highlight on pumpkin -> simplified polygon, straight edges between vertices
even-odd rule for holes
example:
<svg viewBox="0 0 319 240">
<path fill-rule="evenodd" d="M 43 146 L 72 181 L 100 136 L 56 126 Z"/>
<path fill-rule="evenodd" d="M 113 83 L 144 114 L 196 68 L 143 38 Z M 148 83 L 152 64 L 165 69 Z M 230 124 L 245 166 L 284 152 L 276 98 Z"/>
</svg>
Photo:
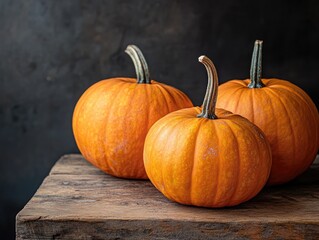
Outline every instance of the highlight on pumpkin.
<svg viewBox="0 0 319 240">
<path fill-rule="evenodd" d="M 234 206 L 247 201 L 257 195 L 266 183 L 268 179 L 271 167 L 271 153 L 269 143 L 261 130 L 245 118 L 220 108 L 215 108 L 217 93 L 218 78 L 216 68 L 210 59 L 202 55 L 198 60 L 205 66 L 208 77 L 208 83 L 203 106 L 183 109 L 170 113 L 156 122 L 149 131 L 146 137 L 144 148 L 144 165 L 148 176 L 155 187 L 169 199 L 182 204 L 216 208 L 228 206 Z"/>
<path fill-rule="evenodd" d="M 262 63 L 262 41 L 256 40 L 252 56 L 250 75 L 250 79 L 242 80 L 231 80 L 219 86 L 219 94 L 217 102 L 217 107 L 223 108 L 243 116 L 259 127 L 265 134 L 270 143 L 272 151 L 273 163 L 271 173 L 268 182 L 269 185 L 276 185 L 286 183 L 292 180 L 307 170 L 315 159 L 319 146 L 319 116 L 317 108 L 309 96 L 302 89 L 288 81 L 275 78 L 267 79 L 262 79 L 261 75 Z"/>
<path fill-rule="evenodd" d="M 85 91 L 76 104 L 73 115 L 72 126 L 75 139 L 78 147 L 83 156 L 91 163 L 103 171 L 111 175 L 124 178 L 137 179 L 147 179 L 143 161 L 143 148 L 146 135 L 150 127 L 158 120 L 170 112 L 193 106 L 191 100 L 182 92 L 174 87 L 151 80 L 147 63 L 140 49 L 134 45 L 129 45 L 125 51 L 131 58 L 135 67 L 137 78 L 119 77 L 102 80 L 96 83 Z"/>
</svg>

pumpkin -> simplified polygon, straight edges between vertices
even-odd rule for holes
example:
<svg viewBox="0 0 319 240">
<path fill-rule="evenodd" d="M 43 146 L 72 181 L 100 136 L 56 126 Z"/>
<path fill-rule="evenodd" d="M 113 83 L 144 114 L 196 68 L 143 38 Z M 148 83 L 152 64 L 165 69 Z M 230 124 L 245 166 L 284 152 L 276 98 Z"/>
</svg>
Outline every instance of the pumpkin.
<svg viewBox="0 0 319 240">
<path fill-rule="evenodd" d="M 315 105 L 307 94 L 301 89 L 295 85 L 287 81 L 274 78 L 270 79 L 261 79 L 262 45 L 262 41 L 257 40 L 254 46 L 250 74 L 250 79 L 242 80 L 231 80 L 219 86 L 219 93 L 217 106 L 241 115 L 245 117 L 262 129 L 270 143 L 272 151 L 273 164 L 268 184 L 273 185 L 286 183 L 302 173 L 309 167 L 315 158 L 319 145 L 319 116 Z"/>
<path fill-rule="evenodd" d="M 150 79 L 148 67 L 142 52 L 135 45 L 128 45 L 126 51 L 132 59 L 137 73 L 137 79 L 122 77 L 108 79 L 97 82 L 84 92 L 78 101 L 75 108 L 72 122 L 74 135 L 78 148 L 85 158 L 94 165 L 105 172 L 111 175 L 124 178 L 147 179 L 143 163 L 143 150 L 145 137 L 150 127 L 159 119 L 170 112 L 183 108 L 193 106 L 191 100 L 183 93 L 177 89 Z"/>
<path fill-rule="evenodd" d="M 261 130 L 245 118 L 222 109 L 215 109 L 218 81 L 216 70 L 210 59 L 202 55 L 198 60 L 205 65 L 208 75 L 208 86 L 202 107 L 195 107 L 178 110 L 165 116 L 154 124 L 147 134 L 144 150 L 144 165 L 149 178 L 156 188 L 169 199 L 182 204 L 206 207 L 221 207 L 237 205 L 254 197 L 263 187 L 268 179 L 271 167 L 271 154 L 269 144 Z"/>
</svg>

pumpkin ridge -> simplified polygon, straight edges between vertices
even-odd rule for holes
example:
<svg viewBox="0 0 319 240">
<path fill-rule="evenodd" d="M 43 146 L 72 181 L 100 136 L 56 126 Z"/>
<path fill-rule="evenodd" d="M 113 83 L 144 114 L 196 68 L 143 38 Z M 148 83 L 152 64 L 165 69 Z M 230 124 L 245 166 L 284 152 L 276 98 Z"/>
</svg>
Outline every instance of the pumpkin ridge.
<svg viewBox="0 0 319 240">
<path fill-rule="evenodd" d="M 107 143 L 105 142 L 108 138 L 106 137 L 104 141 L 103 144 L 104 155 L 104 159 L 107 165 L 111 172 L 111 174 L 114 174 L 116 172 L 113 167 L 111 163 L 110 165 L 109 157 L 107 155 L 107 151 L 106 146 L 107 148 Z M 116 102 L 116 97 L 117 99 L 119 95 L 120 96 L 121 91 L 114 91 L 116 92 L 114 96 L 113 97 L 113 103 Z M 107 114 L 107 116 L 105 120 L 105 123 L 108 123 L 111 116 L 111 114 Z M 112 112 L 113 107 L 114 109 L 115 104 L 111 104 L 111 105 L 108 110 L 110 112 Z M 104 133 L 103 136 L 106 136 L 107 131 L 108 127 L 105 125 L 104 129 Z M 120 82 L 112 87 L 116 87 L 118 88 L 120 84 L 123 85 L 127 83 L 125 83 Z"/>
<path fill-rule="evenodd" d="M 229 205 L 230 202 L 233 202 L 233 199 L 236 194 L 238 188 L 238 184 L 240 181 L 241 176 L 240 165 L 240 150 L 239 143 L 237 139 L 236 135 L 233 129 L 228 122 L 229 121 L 224 121 L 227 126 L 232 134 L 236 142 L 237 150 L 237 154 L 238 158 L 237 162 L 238 168 L 237 175 L 237 179 L 235 188 L 232 194 L 229 198 L 227 205 Z"/>
<path fill-rule="evenodd" d="M 149 124 L 150 120 L 149 121 L 150 109 L 150 102 L 152 101 L 144 101 L 143 104 L 147 105 L 146 107 L 147 111 L 144 117 L 145 117 L 144 122 L 145 122 L 144 126 L 145 125 L 148 131 L 150 128 Z M 143 94 L 146 96 L 150 96 L 149 93 L 149 88 L 146 86 L 148 86 L 147 84 L 144 88 L 143 86 L 143 91 L 144 89 Z"/>
<path fill-rule="evenodd" d="M 295 146 L 296 138 L 295 134 L 293 130 L 293 127 L 291 119 L 290 111 L 287 110 L 286 106 L 281 99 L 281 97 L 275 91 L 275 90 L 270 88 L 268 92 L 276 96 L 281 105 L 285 112 L 288 117 L 289 121 L 290 131 L 292 136 L 293 137 L 289 139 L 292 139 L 292 151 L 293 163 L 296 164 L 295 150 Z"/>
<path fill-rule="evenodd" d="M 253 129 L 249 127 L 250 128 L 247 128 L 250 133 L 253 137 L 256 143 L 257 142 L 260 140 L 257 137 L 255 130 L 254 132 Z M 258 185 L 254 186 L 257 187 L 254 189 L 253 188 L 249 194 L 249 196 L 253 196 L 254 198 L 258 192 L 258 191 L 255 190 L 258 189 L 256 190 L 260 189 L 258 187 L 257 189 Z M 243 126 L 235 121 L 232 122 L 244 131 Z M 255 147 L 258 148 L 258 152 L 260 152 L 260 145 L 258 144 L 256 144 Z M 249 121 L 248 124 L 256 127 L 259 129 L 258 127 L 253 124 L 253 123 Z M 249 197 L 247 198 L 246 196 L 245 201 L 246 201 L 252 198 L 253 197 Z M 238 117 L 242 118 L 244 117 L 240 116 Z M 245 124 L 247 125 L 246 122 Z M 264 135 L 263 137 L 265 137 Z M 265 182 L 266 184 L 266 181 Z"/>
<path fill-rule="evenodd" d="M 188 121 L 188 119 L 173 119 L 176 120 L 176 123 L 172 125 L 172 122 L 169 126 L 170 129 L 174 131 L 176 131 L 176 126 L 181 124 L 183 122 Z M 165 191 L 166 195 L 171 199 L 176 199 L 172 197 L 171 198 L 171 193 L 169 191 Z M 167 178 L 163 176 L 167 176 L 169 174 L 165 175 L 165 172 L 165 170 L 163 175 L 163 167 L 162 168 L 162 172 L 161 170 L 162 176 L 162 178 L 165 179 Z M 167 181 L 163 182 L 163 188 L 165 189 L 166 182 Z M 166 147 L 169 141 L 166 141 L 165 148 L 166 150 Z M 164 168 L 164 169 L 168 167 L 167 166 L 165 163 Z M 172 171 L 170 175 L 173 177 L 174 174 L 172 174 Z M 168 124 L 167 125 L 168 121 L 165 125 L 167 126 Z M 180 196 L 177 197 L 180 199 Z M 164 162 L 167 163 L 167 162 L 168 161 Z M 171 132 L 172 134 L 172 131 Z"/>
<path fill-rule="evenodd" d="M 276 120 L 275 123 L 276 121 L 275 126 L 275 132 L 276 130 L 274 141 L 275 139 L 274 143 L 271 143 L 271 147 L 273 148 L 273 146 L 277 146 L 278 144 L 278 123 Z M 275 111 L 274 105 L 271 97 L 267 94 L 266 95 L 268 98 L 269 106 L 270 106 L 272 110 L 271 112 L 274 114 L 278 113 L 276 112 L 278 111 Z"/>
<path fill-rule="evenodd" d="M 136 172 L 139 174 L 139 173 L 143 173 L 143 169 L 144 170 L 144 174 L 141 175 L 145 175 L 145 171 L 144 164 L 142 161 L 143 167 L 144 168 L 139 168 L 138 165 L 139 163 L 134 164 L 136 165 L 130 165 L 132 166 L 128 169 L 130 169 L 130 174 L 128 175 L 133 175 L 135 171 Z M 134 99 L 139 96 L 136 95 L 138 95 L 136 89 L 140 84 L 141 83 L 135 83 L 134 88 L 134 89 L 130 91 L 134 93 L 131 93 L 131 97 L 130 102 L 134 103 Z M 143 114 L 143 116 L 145 115 L 147 114 Z M 149 104 L 149 101 L 145 101 L 148 102 Z M 143 88 L 145 88 L 144 85 Z M 144 102 L 143 103 L 144 105 Z"/>
<path fill-rule="evenodd" d="M 170 108 L 168 102 L 170 101 L 168 101 L 166 96 L 162 89 L 161 85 L 159 83 L 157 88 L 159 92 L 160 92 L 163 97 L 164 101 L 160 101 L 162 102 L 166 102 L 165 103 L 167 109 L 167 112 L 170 112 Z"/>
<path fill-rule="evenodd" d="M 253 104 L 250 104 L 252 109 L 252 116 L 251 114 L 252 120 L 250 121 L 254 123 L 255 119 L 255 103 L 254 99 L 256 99 L 255 96 L 255 91 L 251 91 L 249 95 L 248 96 L 248 100 Z"/>
<path fill-rule="evenodd" d="M 170 126 L 171 122 L 172 122 L 176 120 L 175 118 L 171 118 L 170 120 L 169 118 L 165 124 L 160 123 L 162 122 L 161 119 L 154 124 L 151 128 L 149 132 L 154 138 L 155 139 L 157 139 L 157 136 L 160 134 L 162 129 L 168 126 Z M 164 181 L 162 167 L 161 170 L 161 182 L 163 186 L 163 191 L 166 192 L 165 190 L 165 186 Z M 151 152 L 153 151 L 153 147 L 154 145 L 152 144 L 150 149 L 149 152 Z M 159 127 L 158 128 L 154 128 L 155 125 L 159 125 Z M 154 132 L 153 128 L 157 130 Z M 148 173 L 151 175 L 152 175 L 152 172 Z M 154 185 L 156 186 L 155 182 Z M 167 140 L 166 143 L 167 145 Z M 144 163 L 145 165 L 145 160 Z M 160 189 L 159 190 L 160 192 Z"/>
<path fill-rule="evenodd" d="M 271 88 L 279 88 L 283 86 L 288 87 L 286 86 L 291 87 L 297 87 L 297 85 L 293 84 L 287 80 L 274 78 L 266 78 L 268 79 L 263 79 L 268 82 L 268 87 Z"/>
<path fill-rule="evenodd" d="M 243 91 L 239 92 L 238 96 L 237 100 L 238 98 L 237 104 L 236 102 L 236 107 L 234 108 L 236 112 L 237 110 L 239 105 L 241 100 L 242 100 L 242 96 L 245 91 L 246 90 L 240 89 Z"/>
<path fill-rule="evenodd" d="M 159 134 L 160 134 L 162 129 L 165 128 L 171 128 L 171 126 L 172 122 L 176 121 L 176 118 L 168 119 L 168 121 L 163 124 L 161 123 L 163 118 L 162 118 L 153 125 L 150 130 L 148 134 L 148 136 L 151 136 L 151 138 L 157 139 Z M 173 199 L 168 191 L 166 191 L 166 185 L 165 187 L 166 182 L 165 181 L 163 169 L 166 168 L 166 162 L 163 161 L 160 170 L 160 185 L 157 184 L 157 181 L 153 181 L 155 182 L 153 183 L 152 177 L 150 177 L 149 178 L 154 185 L 159 191 L 165 193 L 163 194 L 169 198 L 169 199 Z M 168 144 L 168 141 L 164 141 L 166 142 L 163 145 L 163 149 L 167 149 L 166 148 Z M 154 175 L 153 174 L 152 167 L 150 168 L 151 172 L 147 173 L 151 176 Z M 151 151 L 147 151 L 152 153 L 153 149 L 154 143 L 150 146 L 152 146 Z M 178 120 L 177 122 L 172 126 L 176 126 L 178 124 Z M 153 127 L 156 126 L 159 125 L 159 129 Z M 156 129 L 155 133 L 154 131 L 153 133 L 153 129 Z M 161 184 L 162 188 L 160 186 Z"/>
<path fill-rule="evenodd" d="M 254 134 L 257 133 L 251 128 L 249 128 L 249 130 L 252 134 L 256 142 L 260 141 L 260 138 L 259 140 L 258 135 Z M 268 172 L 268 176 L 267 177 L 262 185 L 264 185 L 261 187 L 264 187 L 265 186 L 267 181 L 269 178 L 270 171 L 271 167 L 270 167 Z M 255 186 L 256 188 L 252 192 L 254 196 L 255 197 L 258 193 L 260 190 L 258 191 L 257 185 Z M 257 148 L 259 153 L 261 152 L 260 148 L 260 144 L 257 144 L 256 147 Z M 250 122 L 251 125 L 255 125 L 260 131 L 260 128 L 253 123 Z M 263 134 L 261 135 L 265 138 L 267 137 Z M 261 178 L 258 178 L 259 182 L 261 182 L 260 179 Z M 266 141 L 268 141 L 267 138 Z M 271 158 L 271 153 L 270 156 Z M 252 195 L 251 193 L 250 195 Z M 272 162 L 271 163 L 272 165 Z"/>
<path fill-rule="evenodd" d="M 78 117 L 80 110 L 82 111 L 85 101 L 81 100 L 89 93 L 92 93 L 90 92 L 84 92 L 80 98 L 81 101 L 78 101 L 75 105 L 74 112 L 73 110 L 72 123 L 72 128 L 74 133 L 74 138 L 77 145 L 82 147 L 83 150 L 82 144 L 81 146 L 80 142 L 81 142 L 79 138 L 76 138 L 78 131 L 77 131 L 78 129 L 80 118 Z M 96 88 L 95 84 L 90 88 Z"/>
<path fill-rule="evenodd" d="M 171 92 L 170 95 L 172 95 L 172 96 L 175 102 L 176 100 L 176 95 L 180 98 L 184 99 L 188 104 L 188 106 L 187 107 L 183 106 L 185 107 L 178 109 L 180 110 L 184 108 L 184 109 L 186 108 L 190 108 L 194 107 L 194 105 L 191 99 L 186 99 L 188 98 L 186 94 L 185 94 L 181 91 L 180 90 L 175 88 L 174 91 L 175 94 L 173 96 Z M 167 88 L 163 88 L 168 92 L 169 92 Z"/>
<path fill-rule="evenodd" d="M 242 88 L 237 88 L 237 90 L 236 88 L 232 94 L 232 96 L 235 96 L 235 94 L 238 94 L 239 90 L 242 90 Z M 222 98 L 222 97 L 225 93 L 226 92 L 228 91 L 219 91 L 222 92 L 218 94 L 218 98 Z M 228 106 L 230 102 L 229 100 L 226 105 L 225 104 L 224 109 L 228 109 Z M 218 100 L 217 98 L 217 102 L 218 104 Z"/>
<path fill-rule="evenodd" d="M 294 86 L 288 86 L 291 85 L 288 81 L 285 81 L 289 84 L 285 85 L 278 85 L 277 89 L 279 89 L 283 90 L 289 94 L 289 95 L 293 95 L 298 97 L 308 108 L 312 114 L 315 120 L 318 119 L 318 111 L 315 104 L 312 102 L 311 98 L 307 95 L 305 91 L 297 86 L 293 85 Z M 315 109 L 316 111 L 314 112 L 311 110 Z"/>
<path fill-rule="evenodd" d="M 167 85 L 160 84 L 159 86 L 162 90 L 164 94 L 165 93 L 168 95 L 169 99 L 170 100 L 175 103 L 177 104 L 174 104 L 178 107 L 180 107 L 180 106 L 176 100 L 175 96 L 170 92 L 173 91 L 174 91 L 174 94 L 177 94 L 179 97 L 180 98 L 187 101 L 187 99 L 186 99 L 184 94 L 182 92 L 175 88 Z M 171 91 L 168 90 L 170 89 Z"/>
<path fill-rule="evenodd" d="M 267 179 L 266 177 L 265 182 L 261 188 L 260 187 L 260 186 L 256 184 L 254 189 L 255 190 L 251 192 L 254 194 L 251 194 L 255 197 L 262 189 L 266 184 L 268 179 L 269 179 L 269 175 L 271 168 L 271 166 L 269 169 Z M 255 134 L 253 134 L 255 140 L 258 141 L 259 141 L 258 136 Z M 255 144 L 257 145 L 256 149 L 257 147 L 259 154 L 260 152 L 260 146 L 259 144 Z M 257 158 L 259 158 L 258 160 L 260 161 L 260 157 Z M 252 132 L 250 129 L 249 130 Z M 271 163 L 272 165 L 272 162 Z"/>
<path fill-rule="evenodd" d="M 158 87 L 159 87 L 161 92 L 165 98 L 167 106 L 168 105 L 170 104 L 167 104 L 171 101 L 175 103 L 175 105 L 179 107 L 179 103 L 171 93 L 166 88 L 170 86 L 164 86 L 161 84 L 159 84 Z M 182 99 L 184 99 L 184 95 L 183 97 L 181 93 L 180 95 L 179 92 L 174 90 L 176 89 L 172 87 L 171 90 L 175 91 L 173 92 L 179 94 L 178 96 Z M 176 109 L 172 109 L 173 111 Z"/>
<path fill-rule="evenodd" d="M 92 152 L 93 158 L 94 163 L 95 161 L 96 166 L 100 168 L 102 166 L 99 164 L 100 162 L 95 160 L 97 159 L 96 157 L 97 153 L 96 155 L 96 150 L 95 148 Z M 96 109 L 96 105 L 98 101 L 99 103 L 101 96 L 98 97 L 97 97 L 93 100 L 95 100 L 92 104 L 91 108 L 94 109 Z M 101 87 L 100 92 L 103 92 L 104 89 L 102 88 Z M 99 139 L 96 140 L 99 141 Z M 87 129 L 86 131 L 88 131 Z"/>
<path fill-rule="evenodd" d="M 193 159 L 192 163 L 191 176 L 190 187 L 189 185 L 190 192 L 189 190 L 190 196 L 189 195 L 190 200 L 190 203 L 193 203 L 192 196 L 193 188 L 192 190 L 193 185 L 194 171 L 195 162 L 196 158 L 196 146 L 197 148 L 199 134 L 198 134 L 200 130 L 201 126 L 203 122 L 204 121 L 199 121 L 195 134 L 196 134 L 195 140 L 193 144 L 194 146 L 193 155 L 192 159 Z"/>
<path fill-rule="evenodd" d="M 215 191 L 212 203 L 215 204 L 218 199 L 217 197 L 218 189 L 218 185 L 220 174 L 220 160 L 221 159 L 217 158 L 218 160 L 218 164 L 216 165 L 218 165 L 216 173 L 216 184 Z M 214 129 L 212 132 L 214 132 L 216 135 L 216 139 L 218 139 L 217 149 L 219 149 L 219 144 L 220 146 L 219 142 L 220 142 L 218 134 L 216 129 L 217 129 L 215 125 L 216 124 L 212 124 L 212 125 Z"/>
<path fill-rule="evenodd" d="M 248 88 L 249 82 L 250 84 L 250 79 L 248 78 L 249 79 L 235 80 L 230 80 L 230 82 L 234 81 L 234 83 L 235 83 L 243 88 Z M 228 85 L 228 82 L 227 83 Z"/>
<path fill-rule="evenodd" d="M 183 92 L 178 89 L 168 85 L 162 84 L 161 83 L 161 87 L 166 90 L 164 91 L 167 92 L 169 96 L 173 99 L 174 102 L 176 102 L 176 97 L 173 95 L 172 95 L 171 91 L 168 90 L 171 89 L 169 90 L 175 91 L 173 92 L 179 96 L 179 97 L 185 101 L 189 102 L 190 104 L 189 108 L 190 107 L 193 107 L 193 104 L 191 100 L 187 98 L 187 97 Z M 178 104 L 177 106 L 180 107 L 182 107 Z"/>
<path fill-rule="evenodd" d="M 93 94 L 95 89 L 101 85 L 102 85 L 102 81 L 96 83 L 90 87 L 90 91 L 85 91 L 81 97 L 80 98 L 81 101 L 78 101 L 78 102 L 75 107 L 75 109 L 73 115 L 73 123 L 74 121 L 73 127 L 73 131 L 77 132 L 78 126 L 80 125 L 79 122 L 80 118 L 78 116 L 83 110 L 83 108 L 86 103 L 87 102 L 83 100 L 85 99 Z M 81 146 L 81 148 L 86 151 L 82 151 L 84 152 L 87 152 L 86 144 L 78 144 L 79 139 L 78 141 L 75 137 L 75 140 L 78 146 Z M 77 134 L 73 135 L 76 136 L 77 136 Z M 83 142 L 82 140 L 79 142 Z M 104 79 L 103 81 L 105 81 Z"/>
<path fill-rule="evenodd" d="M 304 91 L 300 88 L 298 87 L 297 91 L 295 88 L 295 86 L 288 88 L 288 86 L 284 85 L 278 85 L 277 89 L 278 88 L 284 90 L 290 94 L 292 94 L 292 93 L 296 96 L 305 104 L 306 104 L 309 110 L 312 110 L 313 108 L 310 104 L 308 100 L 311 100 L 308 95 L 306 95 Z M 310 111 L 315 118 L 313 111 Z M 306 99 L 304 98 L 307 98 L 307 101 Z M 317 112 L 318 114 L 318 111 Z"/>
<path fill-rule="evenodd" d="M 93 164 L 99 168 L 101 165 L 99 161 L 96 161 L 96 149 L 90 153 L 93 155 L 93 159 L 91 155 L 91 160 Z M 102 83 L 100 86 L 100 88 L 97 87 L 94 92 L 94 96 L 97 96 L 96 91 L 103 92 L 105 87 Z M 95 97 L 93 103 L 91 105 L 91 109 L 95 109 L 95 107 L 94 107 L 98 101 L 99 101 L 100 97 Z M 84 143 L 85 149 L 87 149 L 88 144 L 89 146 L 87 139 L 88 129 L 86 129 L 85 134 L 85 145 Z M 117 84 L 120 84 L 120 82 L 116 82 Z M 87 152 L 86 150 L 85 152 Z M 92 92 L 93 94 L 93 91 Z"/>
<path fill-rule="evenodd" d="M 193 104 L 191 100 L 187 100 L 186 97 L 186 95 L 184 93 L 177 89 L 175 89 L 175 93 L 180 97 L 184 99 L 189 102 L 190 102 L 190 106 L 188 107 L 193 107 Z M 176 100 L 174 95 L 173 97 L 175 102 L 175 100 Z M 167 92 L 167 89 L 166 90 Z"/>
<path fill-rule="evenodd" d="M 220 84 L 219 86 L 222 87 L 226 86 L 227 88 L 232 90 L 233 89 L 243 88 L 247 88 L 247 83 L 244 81 L 247 79 L 241 80 L 237 80 L 233 79 L 235 80 L 230 80 L 226 82 Z M 219 92 L 218 95 L 220 94 Z"/>
<path fill-rule="evenodd" d="M 162 89 L 162 90 L 164 93 L 168 95 L 169 99 L 170 100 L 176 104 L 174 105 L 178 105 L 174 96 L 166 89 L 167 87 L 162 85 L 162 84 L 158 86 Z M 175 90 L 176 89 L 172 88 L 171 90 Z M 174 91 L 174 92 L 175 93 L 177 91 Z"/>
</svg>

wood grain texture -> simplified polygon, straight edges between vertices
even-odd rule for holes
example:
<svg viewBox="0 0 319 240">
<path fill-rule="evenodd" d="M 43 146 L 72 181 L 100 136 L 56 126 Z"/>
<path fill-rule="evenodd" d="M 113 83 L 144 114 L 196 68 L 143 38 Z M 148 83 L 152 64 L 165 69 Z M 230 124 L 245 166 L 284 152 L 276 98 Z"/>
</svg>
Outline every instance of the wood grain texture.
<svg viewBox="0 0 319 240">
<path fill-rule="evenodd" d="M 235 207 L 223 209 L 210 209 L 179 205 L 168 200 L 147 181 L 125 180 L 106 175 L 88 163 L 79 155 L 66 155 L 59 160 L 34 196 L 17 216 L 16 227 L 16 233 L 17 239 L 318 239 L 319 233 L 319 165 L 315 164 L 304 174 L 294 181 L 283 186 L 265 188 L 259 195 L 250 201 Z"/>
</svg>

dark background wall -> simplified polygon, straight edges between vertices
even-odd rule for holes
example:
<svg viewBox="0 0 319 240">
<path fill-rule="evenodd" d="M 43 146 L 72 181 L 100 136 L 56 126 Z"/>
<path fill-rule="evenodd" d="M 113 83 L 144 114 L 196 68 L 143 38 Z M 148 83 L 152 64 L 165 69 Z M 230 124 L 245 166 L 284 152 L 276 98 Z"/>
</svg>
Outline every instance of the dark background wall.
<svg viewBox="0 0 319 240">
<path fill-rule="evenodd" d="M 2 239 L 14 238 L 14 216 L 31 197 L 60 155 L 78 151 L 73 138 L 71 128 L 72 111 L 78 98 L 87 88 L 98 80 L 115 76 L 135 76 L 134 69 L 130 59 L 123 51 L 129 43 L 137 44 L 143 51 L 150 67 L 152 78 L 177 87 L 189 95 L 196 105 L 201 104 L 206 85 L 206 73 L 203 66 L 197 62 L 198 55 L 205 54 L 213 59 L 219 71 L 220 82 L 235 78 L 248 78 L 251 55 L 254 39 L 264 39 L 263 77 L 276 77 L 289 80 L 303 88 L 319 106 L 318 68 L 319 64 L 319 1 L 240 1 L 234 0 L 222 1 L 200 0 L 202 1 L 180 0 L 154 1 L 144 0 L 127 1 L 117 0 L 102 1 L 76 0 L 61 1 L 37 0 L 0 0 L 0 180 L 0 230 Z"/>
</svg>

